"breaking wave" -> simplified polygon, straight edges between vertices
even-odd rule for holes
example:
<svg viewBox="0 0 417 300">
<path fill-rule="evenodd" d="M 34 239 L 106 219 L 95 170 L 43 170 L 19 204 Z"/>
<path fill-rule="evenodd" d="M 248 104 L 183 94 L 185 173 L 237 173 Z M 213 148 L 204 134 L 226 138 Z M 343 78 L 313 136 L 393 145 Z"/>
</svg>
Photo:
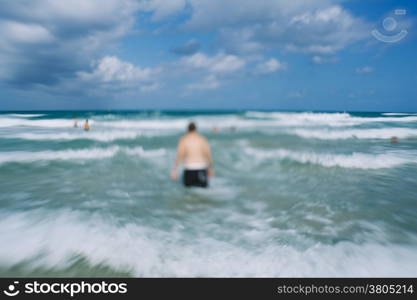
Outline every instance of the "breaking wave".
<svg viewBox="0 0 417 300">
<path fill-rule="evenodd" d="M 245 152 L 249 155 L 258 160 L 290 160 L 305 164 L 305 163 L 316 164 L 325 167 L 337 167 L 363 169 L 374 169 L 389 168 L 411 163 L 417 163 L 416 153 L 407 152 L 399 154 L 395 153 L 391 154 L 377 154 L 353 153 L 349 155 L 341 154 L 332 154 L 308 152 L 300 152 L 284 149 L 267 150 L 252 148 L 246 148 Z"/>
<path fill-rule="evenodd" d="M 310 138 L 327 140 L 348 139 L 354 138 L 361 139 L 388 139 L 394 136 L 398 138 L 404 138 L 417 137 L 417 129 L 407 128 L 383 128 L 379 129 L 361 129 L 339 130 L 317 130 L 297 129 L 290 132 L 304 138 Z"/>
<path fill-rule="evenodd" d="M 115 156 L 117 153 L 122 152 L 129 155 L 137 155 L 147 157 L 158 156 L 165 155 L 166 151 L 163 149 L 149 150 L 145 150 L 141 147 L 127 148 L 116 146 L 105 148 L 92 148 L 76 150 L 46 151 L 31 152 L 25 151 L 3 152 L 0 153 L 0 164 L 11 163 L 29 163 L 39 161 L 64 160 L 94 160 L 108 158 Z"/>
<path fill-rule="evenodd" d="M 141 277 L 321 277 L 398 277 L 417 276 L 417 253 L 413 247 L 395 245 L 388 245 L 374 241 L 363 244 L 343 242 L 334 245 L 318 244 L 306 249 L 298 249 L 288 245 L 270 244 L 256 251 L 238 246 L 233 243 L 213 238 L 201 237 L 184 242 L 181 231 L 173 230 L 164 231 L 133 223 L 118 226 L 97 215 L 84 215 L 76 211 L 66 210 L 49 214 L 41 210 L 28 213 L 16 213 L 12 215 L 1 214 L 0 223 L 0 263 L 4 266 L 12 267 L 27 260 L 25 270 L 43 268 L 60 269 L 70 267 L 75 257 L 83 257 L 92 265 L 100 265 L 109 266 L 115 270 L 129 272 L 132 276 Z M 249 234 L 246 239 L 252 239 Z M 256 243 L 256 239 L 251 242 Z"/>
</svg>

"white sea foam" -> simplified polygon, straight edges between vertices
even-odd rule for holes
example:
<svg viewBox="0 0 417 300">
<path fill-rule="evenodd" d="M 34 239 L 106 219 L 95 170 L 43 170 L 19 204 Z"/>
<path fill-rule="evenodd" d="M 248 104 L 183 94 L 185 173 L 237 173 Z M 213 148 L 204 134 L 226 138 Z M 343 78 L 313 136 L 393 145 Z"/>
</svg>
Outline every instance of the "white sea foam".
<svg viewBox="0 0 417 300">
<path fill-rule="evenodd" d="M 394 116 L 398 116 L 413 115 L 417 115 L 417 114 L 413 113 L 384 113 L 381 115 Z"/>
<path fill-rule="evenodd" d="M 119 147 L 116 146 L 108 148 L 94 148 L 78 150 L 45 151 L 33 152 L 22 151 L 8 152 L 0 152 L 0 163 L 4 163 L 17 162 L 21 163 L 38 161 L 53 160 L 72 160 L 101 159 L 111 157 L 115 155 L 119 151 Z"/>
<path fill-rule="evenodd" d="M 16 127 L 20 126 L 29 127 L 33 127 L 56 128 L 66 128 L 73 127 L 73 120 L 69 119 L 45 119 L 33 120 L 22 118 L 0 118 L 0 127 Z M 91 120 L 91 124 L 95 123 Z"/>
<path fill-rule="evenodd" d="M 26 118 L 39 117 L 47 115 L 45 114 L 6 114 L 4 115 L 0 115 L 0 117 L 3 116 L 19 117 Z"/>
<path fill-rule="evenodd" d="M 332 130 L 296 129 L 289 132 L 304 138 L 310 138 L 327 140 L 346 139 L 356 138 L 359 139 L 388 139 L 394 136 L 400 138 L 404 138 L 417 137 L 417 129 L 407 128 L 382 128 L 380 129 L 361 129 L 339 130 Z"/>
<path fill-rule="evenodd" d="M 65 160 L 94 160 L 108 158 L 115 156 L 117 153 L 122 152 L 128 155 L 134 155 L 148 157 L 165 155 L 166 149 L 144 150 L 142 147 L 128 148 L 116 146 L 106 148 L 93 148 L 73 150 L 73 149 L 57 151 L 46 151 L 30 152 L 24 151 L 4 152 L 0 152 L 0 164 L 15 162 L 20 163 L 28 163 L 38 161 Z"/>
<path fill-rule="evenodd" d="M 322 120 L 326 121 L 339 120 L 343 120 L 341 119 L 347 120 L 351 118 L 351 115 L 348 113 L 324 113 L 302 112 L 298 113 L 286 112 L 265 112 L 249 111 L 244 114 L 248 117 L 257 118 L 264 118 L 279 119 L 293 117 L 306 120 Z"/>
<path fill-rule="evenodd" d="M 80 130 L 72 133 L 68 132 L 54 133 L 20 133 L 7 136 L 10 138 L 14 138 L 30 140 L 74 140 L 83 139 L 94 140 L 104 142 L 109 142 L 120 139 L 134 139 L 142 135 L 144 135 L 139 132 L 125 131 L 97 131 L 85 132 Z"/>
<path fill-rule="evenodd" d="M 167 120 L 138 120 L 132 121 L 134 120 L 112 121 L 104 121 L 98 122 L 99 125 L 104 127 L 117 128 L 129 129 L 133 128 L 138 129 L 149 129 L 153 130 L 170 129 L 179 129 L 184 130 L 189 122 L 184 119 L 169 119 Z"/>
<path fill-rule="evenodd" d="M 274 119 L 270 119 L 266 120 L 262 119 L 247 119 L 236 116 L 198 116 L 191 119 L 142 120 L 109 121 L 97 121 L 97 126 L 102 126 L 106 128 L 133 129 L 161 131 L 178 131 L 183 132 L 190 121 L 192 120 L 196 122 L 199 129 L 209 131 L 216 127 L 220 129 L 220 131 L 229 130 L 232 128 L 243 129 L 249 129 L 270 128 L 294 126 L 318 125 L 341 126 L 350 125 L 348 124 L 334 124 L 323 121 L 321 123 L 307 124 L 303 120 L 290 118 Z"/>
<path fill-rule="evenodd" d="M 405 117 L 384 117 L 366 118 L 362 118 L 356 117 L 355 122 L 356 120 L 357 124 L 366 123 L 379 122 L 398 123 L 412 123 L 417 122 L 417 116 L 409 116 Z"/>
<path fill-rule="evenodd" d="M 97 125 L 109 128 L 136 129 L 154 131 L 177 131 L 184 132 L 189 122 L 192 120 L 196 122 L 199 129 L 210 130 L 214 127 L 219 127 L 220 129 L 233 127 L 244 128 L 269 126 L 274 125 L 274 123 L 262 121 L 263 120 L 247 120 L 233 116 L 208 117 L 197 116 L 191 119 L 174 119 L 142 120 L 107 121 L 103 121 L 97 122 Z"/>
<path fill-rule="evenodd" d="M 398 122 L 398 123 L 411 122 L 417 122 L 417 116 L 395 117 L 363 117 L 353 116 L 347 113 L 292 113 L 270 112 L 248 112 L 244 115 L 251 118 L 268 119 L 276 120 L 276 124 L 279 124 L 289 126 L 309 126 L 322 125 L 334 127 L 338 127 L 358 125 L 366 123 L 387 122 L 393 123 Z"/>
<path fill-rule="evenodd" d="M 205 130 L 209 130 L 216 126 L 222 129 L 231 128 L 231 127 L 248 129 L 253 128 L 276 127 L 315 127 L 319 126 L 334 127 L 344 127 L 370 123 L 379 123 L 383 122 L 394 123 L 404 123 L 417 122 L 417 115 L 374 117 L 363 117 L 353 116 L 347 113 L 291 113 L 269 112 L 247 112 L 244 117 L 235 115 L 197 116 L 190 118 L 142 119 L 130 119 L 122 120 L 97 118 L 97 120 L 91 119 L 90 122 L 95 127 L 101 128 L 128 129 L 137 129 L 159 131 L 163 130 L 168 131 L 183 131 L 191 119 L 197 122 L 198 126 Z M 73 126 L 73 120 L 69 119 L 46 119 L 34 120 L 23 118 L 14 118 L 10 117 L 0 118 L 0 127 L 14 127 L 18 126 L 52 128 L 69 128 Z"/>
<path fill-rule="evenodd" d="M 167 151 L 164 149 L 145 150 L 141 147 L 136 147 L 134 148 L 124 148 L 122 151 L 129 155 L 135 155 L 145 157 L 155 157 L 162 156 L 166 155 Z"/>
<path fill-rule="evenodd" d="M 266 239 L 256 247 L 256 251 L 213 237 L 189 238 L 184 244 L 184 232 L 181 227 L 166 231 L 131 223 L 122 226 L 111 223 L 111 218 L 107 219 L 91 213 L 87 215 L 75 211 L 63 210 L 50 213 L 40 210 L 11 214 L 1 213 L 0 224 L 0 266 L 8 268 L 24 263 L 23 267 L 26 271 L 41 268 L 60 270 L 71 266 L 75 256 L 81 256 L 88 260 L 90 265 L 107 265 L 118 271 L 128 271 L 139 277 L 325 277 L 417 277 L 417 253 L 415 245 L 398 245 L 372 240 L 363 244 L 344 242 L 333 245 L 317 244 L 305 249 L 299 249 L 287 244 L 280 244 Z M 243 237 L 251 243 L 258 241 L 257 236 L 249 234 Z"/>
<path fill-rule="evenodd" d="M 157 132 L 162 130 L 175 131 L 184 131 L 190 120 L 186 119 L 146 120 L 98 120 L 90 119 L 89 121 L 93 128 L 92 133 L 97 127 L 105 130 L 118 129 L 145 130 Z M 0 118 L 0 127 L 28 127 L 51 128 L 55 128 L 59 129 L 64 128 L 73 128 L 73 120 L 69 119 L 52 119 L 32 120 L 21 118 Z M 204 128 L 212 128 L 219 120 L 217 119 L 197 118 L 199 127 Z M 221 119 L 227 124 L 233 124 L 234 118 L 229 119 Z M 79 128 L 74 128 L 74 130 L 82 130 Z M 82 121 L 78 123 L 82 126 Z M 247 125 L 257 125 L 253 123 Z"/>
<path fill-rule="evenodd" d="M 374 169 L 389 168 L 411 163 L 417 163 L 416 153 L 406 152 L 379 154 L 353 153 L 349 155 L 341 154 L 333 154 L 309 152 L 299 152 L 286 149 L 282 149 L 268 150 L 252 148 L 249 147 L 243 150 L 249 155 L 259 160 L 286 160 L 284 159 L 291 160 L 301 163 L 308 163 L 320 165 L 326 167 L 337 167 L 363 169 Z"/>
</svg>

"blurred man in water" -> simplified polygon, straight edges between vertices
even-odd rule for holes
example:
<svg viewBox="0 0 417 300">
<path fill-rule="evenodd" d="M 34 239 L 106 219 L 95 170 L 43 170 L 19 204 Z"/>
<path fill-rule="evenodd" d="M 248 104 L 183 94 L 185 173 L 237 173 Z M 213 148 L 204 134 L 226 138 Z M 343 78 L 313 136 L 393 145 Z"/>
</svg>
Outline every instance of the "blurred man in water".
<svg viewBox="0 0 417 300">
<path fill-rule="evenodd" d="M 391 139 L 391 143 L 398 143 L 399 141 L 399 139 L 395 136 L 394 135 Z"/>
<path fill-rule="evenodd" d="M 174 167 L 171 173 L 171 178 L 176 181 L 178 177 L 178 168 L 182 162 L 184 165 L 183 182 L 186 187 L 196 186 L 199 187 L 208 187 L 208 178 L 213 176 L 213 166 L 210 147 L 205 137 L 198 133 L 195 123 L 190 123 L 188 126 L 188 133 L 181 138 L 178 144 L 177 154 Z"/>
<path fill-rule="evenodd" d="M 90 120 L 86 119 L 84 125 L 84 129 L 85 131 L 89 131 L 90 129 L 89 121 Z"/>
</svg>

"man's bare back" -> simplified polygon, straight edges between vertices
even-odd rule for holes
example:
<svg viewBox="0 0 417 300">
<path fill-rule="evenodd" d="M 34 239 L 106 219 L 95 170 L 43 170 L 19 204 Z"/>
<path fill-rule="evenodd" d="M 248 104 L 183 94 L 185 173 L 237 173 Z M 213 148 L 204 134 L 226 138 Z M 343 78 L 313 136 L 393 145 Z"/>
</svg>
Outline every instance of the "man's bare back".
<svg viewBox="0 0 417 300">
<path fill-rule="evenodd" d="M 198 163 L 209 165 L 211 160 L 210 155 L 210 149 L 207 140 L 202 136 L 196 132 L 192 133 L 189 133 L 181 138 L 179 148 L 183 151 L 184 163 L 186 165 Z"/>
<path fill-rule="evenodd" d="M 190 174 L 194 171 L 202 171 L 206 173 L 209 177 L 213 175 L 212 166 L 212 160 L 210 147 L 208 142 L 204 136 L 200 135 L 197 131 L 194 123 L 189 124 L 189 132 L 181 138 L 178 144 L 177 155 L 174 167 L 171 173 L 172 180 L 176 180 L 178 177 L 178 168 L 181 163 L 184 163 L 185 171 L 184 175 L 187 175 L 187 170 Z"/>
</svg>

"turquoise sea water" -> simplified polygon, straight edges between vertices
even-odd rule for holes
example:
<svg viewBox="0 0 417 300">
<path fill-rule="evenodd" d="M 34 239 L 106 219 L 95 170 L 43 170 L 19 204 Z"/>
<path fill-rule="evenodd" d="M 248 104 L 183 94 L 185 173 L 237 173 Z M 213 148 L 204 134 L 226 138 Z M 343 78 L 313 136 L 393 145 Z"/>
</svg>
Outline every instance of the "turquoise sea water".
<svg viewBox="0 0 417 300">
<path fill-rule="evenodd" d="M 417 276 L 417 114 L 361 113 L 266 112 L 254 111 L 229 112 L 108 112 L 6 112 L 0 115 L 0 276 L 114 276 L 177 277 L 212 276 L 216 277 L 315 276 Z M 187 189 L 169 179 L 178 140 L 190 120 L 195 121 L 212 146 L 216 174 L 209 189 Z M 75 113 L 81 126 L 85 117 L 90 119 L 92 129 L 89 133 L 72 126 Z M 392 136 L 398 136 L 400 143 L 389 143 Z M 218 133 L 211 132 L 214 127 L 220 128 Z"/>
</svg>

